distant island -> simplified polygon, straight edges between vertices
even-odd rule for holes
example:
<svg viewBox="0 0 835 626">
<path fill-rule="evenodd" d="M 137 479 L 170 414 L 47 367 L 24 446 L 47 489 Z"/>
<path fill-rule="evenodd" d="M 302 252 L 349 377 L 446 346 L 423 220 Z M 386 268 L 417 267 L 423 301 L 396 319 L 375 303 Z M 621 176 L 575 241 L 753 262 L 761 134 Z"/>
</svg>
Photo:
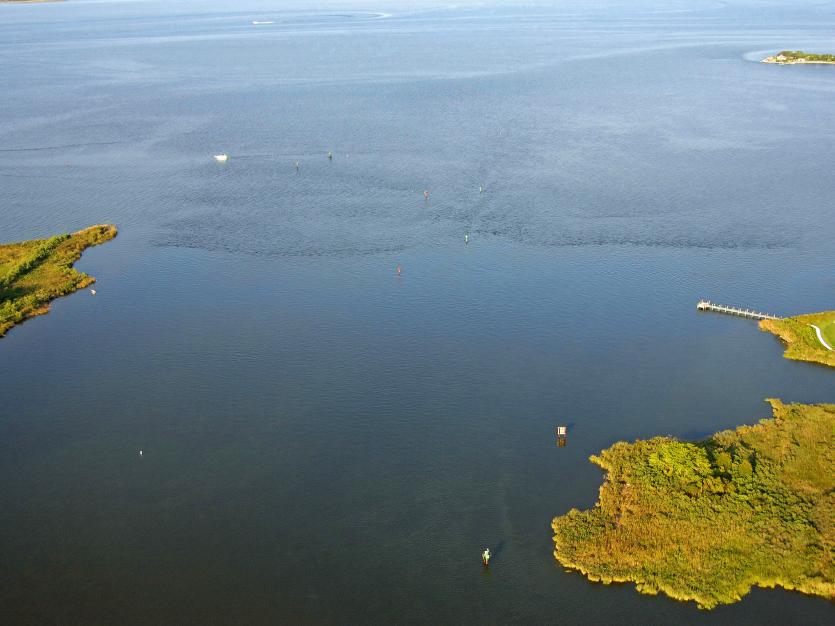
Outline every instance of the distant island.
<svg viewBox="0 0 835 626">
<path fill-rule="evenodd" d="M 74 269 L 72 265 L 79 259 L 86 248 L 106 242 L 116 236 L 118 230 L 112 225 L 96 225 L 74 233 L 58 235 L 47 239 L 33 240 L 0 245 L 0 338 L 12 327 L 28 318 L 49 312 L 49 301 L 90 285 L 95 279 Z"/>
<path fill-rule="evenodd" d="M 784 356 L 789 359 L 819 363 L 825 365 L 835 367 L 835 311 L 802 315 L 778 320 L 764 320 L 760 322 L 760 328 L 764 331 L 770 332 L 780 337 L 787 346 Z"/>
<path fill-rule="evenodd" d="M 835 55 L 829 54 L 817 54 L 800 51 L 794 51 L 784 50 L 775 55 L 763 59 L 762 63 L 781 64 L 835 64 Z"/>
<path fill-rule="evenodd" d="M 780 587 L 835 599 L 835 405 L 784 404 L 778 400 L 770 400 L 775 418 L 713 435 L 704 441 L 689 444 L 667 437 L 617 444 L 590 459 L 608 472 L 595 507 L 584 511 L 574 509 L 553 520 L 555 558 L 566 567 L 583 572 L 590 580 L 607 583 L 633 581 L 641 593 L 664 593 L 679 600 L 694 601 L 705 610 L 737 601 L 754 586 Z"/>
</svg>

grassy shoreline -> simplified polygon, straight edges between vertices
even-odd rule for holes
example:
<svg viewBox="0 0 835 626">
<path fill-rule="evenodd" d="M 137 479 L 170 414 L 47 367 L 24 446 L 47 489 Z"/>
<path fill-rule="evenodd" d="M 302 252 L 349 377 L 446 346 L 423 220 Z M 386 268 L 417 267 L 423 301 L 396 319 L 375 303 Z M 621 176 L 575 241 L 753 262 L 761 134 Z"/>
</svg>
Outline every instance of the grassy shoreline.
<svg viewBox="0 0 835 626">
<path fill-rule="evenodd" d="M 786 404 L 772 399 L 773 419 L 716 434 L 702 442 L 686 443 L 665 436 L 633 443 L 618 443 L 590 459 L 608 472 L 596 506 L 586 511 L 573 510 L 553 520 L 555 558 L 566 567 L 581 572 L 594 582 L 634 582 L 639 592 L 653 595 L 661 592 L 681 601 L 692 601 L 705 610 L 737 601 L 753 587 L 780 587 L 835 599 L 835 405 Z"/>
<path fill-rule="evenodd" d="M 759 325 L 761 330 L 775 334 L 783 341 L 786 346 L 784 357 L 789 359 L 817 363 L 835 368 L 835 351 L 828 350 L 821 343 L 812 325 L 816 325 L 822 330 L 822 334 L 831 347 L 835 345 L 835 311 L 830 311 L 796 316 L 779 320 L 762 320 Z"/>
<path fill-rule="evenodd" d="M 86 248 L 106 242 L 116 236 L 117 230 L 114 225 L 100 224 L 69 234 L 63 234 L 47 239 L 33 240 L 0 245 L 0 339 L 12 327 L 32 317 L 49 312 L 49 303 L 54 299 L 71 293 L 95 282 L 95 278 L 79 272 L 72 267 Z"/>
</svg>

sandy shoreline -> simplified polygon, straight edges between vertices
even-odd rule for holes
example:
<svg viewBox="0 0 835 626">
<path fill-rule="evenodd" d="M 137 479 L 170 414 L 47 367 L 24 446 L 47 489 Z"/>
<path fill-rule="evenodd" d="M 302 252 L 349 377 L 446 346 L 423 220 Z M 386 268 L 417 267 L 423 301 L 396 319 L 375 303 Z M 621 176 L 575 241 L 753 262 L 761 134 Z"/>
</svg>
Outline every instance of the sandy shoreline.
<svg viewBox="0 0 835 626">
<path fill-rule="evenodd" d="M 835 65 L 835 60 L 829 60 L 820 57 L 831 57 L 831 55 L 821 55 L 798 52 L 784 52 L 774 55 L 762 59 L 762 63 L 783 65 L 806 64 L 822 64 Z M 805 57 L 818 57 L 809 59 Z"/>
<path fill-rule="evenodd" d="M 825 61 L 810 61 L 802 60 L 780 61 L 770 58 L 761 60 L 762 63 L 783 65 L 806 64 L 814 64 L 835 65 L 835 62 Z"/>
</svg>

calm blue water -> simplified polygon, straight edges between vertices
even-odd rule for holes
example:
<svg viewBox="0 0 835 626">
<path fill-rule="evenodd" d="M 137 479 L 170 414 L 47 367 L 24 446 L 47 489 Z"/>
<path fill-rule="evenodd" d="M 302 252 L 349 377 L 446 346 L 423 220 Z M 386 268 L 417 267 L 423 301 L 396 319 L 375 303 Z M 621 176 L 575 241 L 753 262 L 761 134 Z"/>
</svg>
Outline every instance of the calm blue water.
<svg viewBox="0 0 835 626">
<path fill-rule="evenodd" d="M 835 51 L 835 6 L 810 3 L 695 2 L 494 4 L 274 3 L 235 2 L 81 2 L 0 7 L 0 241 L 39 237 L 107 221 L 120 226 L 118 239 L 86 253 L 78 267 L 99 278 L 95 299 L 84 291 L 54 303 L 50 314 L 13 329 L 0 344 L 0 608 L 3 623 L 424 623 L 821 624 L 833 621 L 832 602 L 779 590 L 756 590 L 738 604 L 708 613 L 666 598 L 637 595 L 631 585 L 604 587 L 560 568 L 551 555 L 550 519 L 572 508 L 592 506 L 603 476 L 586 458 L 618 440 L 667 434 L 691 439 L 768 416 L 764 398 L 835 402 L 832 372 L 782 359 L 780 343 L 747 321 L 694 312 L 699 297 L 786 314 L 834 308 L 835 68 L 765 66 L 755 61 L 781 48 Z M 568 447 L 553 445 L 557 424 L 570 424 Z M 488 573 L 478 559 L 485 545 L 496 555 Z"/>
</svg>

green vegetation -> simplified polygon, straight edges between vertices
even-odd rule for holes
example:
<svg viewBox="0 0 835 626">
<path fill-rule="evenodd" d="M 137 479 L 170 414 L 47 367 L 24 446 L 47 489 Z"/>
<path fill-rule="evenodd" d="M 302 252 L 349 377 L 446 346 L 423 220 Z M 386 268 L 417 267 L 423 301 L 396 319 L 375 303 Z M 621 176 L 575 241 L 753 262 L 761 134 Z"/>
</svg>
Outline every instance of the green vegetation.
<svg viewBox="0 0 835 626">
<path fill-rule="evenodd" d="M 824 339 L 829 345 L 831 347 L 835 348 L 835 321 L 830 321 L 828 324 L 824 323 L 824 325 L 820 326 Z M 833 315 L 831 319 L 835 320 L 835 315 Z"/>
<path fill-rule="evenodd" d="M 737 601 L 755 585 L 766 587 L 778 586 L 835 599 L 835 405 L 786 405 L 771 399 L 775 419 L 717 434 L 699 443 L 685 443 L 664 436 L 631 444 L 620 442 L 590 459 L 608 472 L 596 506 L 583 512 L 575 509 L 553 520 L 555 556 L 561 563 L 603 583 L 634 581 L 641 593 L 663 593 L 680 600 L 693 600 L 703 609 Z"/>
<path fill-rule="evenodd" d="M 829 54 L 821 54 L 809 53 L 801 51 L 796 51 L 784 50 L 774 56 L 770 56 L 762 61 L 767 63 L 788 64 L 815 63 L 835 64 L 835 55 Z"/>
<path fill-rule="evenodd" d="M 785 50 L 778 53 L 778 56 L 782 56 L 789 60 L 804 60 L 807 62 L 826 62 L 835 63 L 835 55 L 829 54 L 821 54 L 809 53 L 802 51 L 791 51 Z"/>
<path fill-rule="evenodd" d="M 111 240 L 118 233 L 114 225 L 97 225 L 75 233 L 59 235 L 45 240 L 36 240 L 0 245 L 0 338 L 10 328 L 30 317 L 48 312 L 50 301 L 57 297 L 69 294 L 94 282 L 94 278 L 75 270 L 72 266 L 80 257 L 85 248 Z"/>
<path fill-rule="evenodd" d="M 835 311 L 831 311 L 797 316 L 780 320 L 764 320 L 760 322 L 760 329 L 778 335 L 787 345 L 784 356 L 789 359 L 814 362 L 835 367 L 835 351 L 828 350 L 820 342 L 814 329 L 811 325 L 813 324 L 821 328 L 824 338 L 831 347 L 835 348 Z"/>
</svg>

